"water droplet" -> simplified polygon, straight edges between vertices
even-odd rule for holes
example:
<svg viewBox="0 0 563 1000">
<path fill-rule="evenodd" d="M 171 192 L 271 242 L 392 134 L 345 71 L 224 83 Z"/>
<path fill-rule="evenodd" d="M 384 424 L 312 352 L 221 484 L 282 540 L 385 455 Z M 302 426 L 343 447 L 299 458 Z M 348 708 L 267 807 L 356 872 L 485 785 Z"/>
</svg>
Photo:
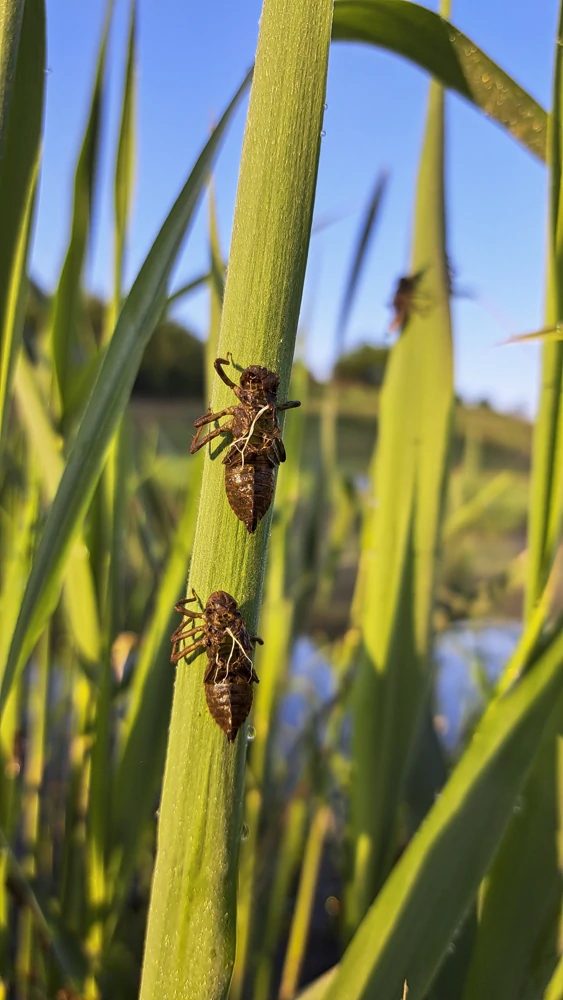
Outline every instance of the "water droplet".
<svg viewBox="0 0 563 1000">
<path fill-rule="evenodd" d="M 154 814 L 155 818 L 158 819 L 159 819 L 160 815 L 160 809 L 157 809 Z"/>
<path fill-rule="evenodd" d="M 321 138 L 324 138 L 326 136 L 326 132 L 325 130 L 321 130 L 321 134 L 320 132 Z"/>
<path fill-rule="evenodd" d="M 324 103 L 324 110 L 327 110 L 328 108 L 328 103 Z"/>
<path fill-rule="evenodd" d="M 256 730 L 254 726 L 249 726 L 247 733 L 247 742 L 253 742 L 256 736 Z"/>
<path fill-rule="evenodd" d="M 518 796 L 515 801 L 513 808 L 513 813 L 517 815 L 522 814 L 524 806 L 524 801 L 522 796 Z"/>
<path fill-rule="evenodd" d="M 456 947 L 454 943 L 450 942 L 447 949 L 448 954 L 452 955 L 456 952 Z"/>
<path fill-rule="evenodd" d="M 337 897 L 333 896 L 329 896 L 325 901 L 325 910 L 329 916 L 336 917 L 340 912 L 340 902 Z"/>
<path fill-rule="evenodd" d="M 242 828 L 241 829 L 241 840 L 243 841 L 247 840 L 247 839 L 249 835 L 249 829 L 247 824 L 243 824 Z"/>
</svg>

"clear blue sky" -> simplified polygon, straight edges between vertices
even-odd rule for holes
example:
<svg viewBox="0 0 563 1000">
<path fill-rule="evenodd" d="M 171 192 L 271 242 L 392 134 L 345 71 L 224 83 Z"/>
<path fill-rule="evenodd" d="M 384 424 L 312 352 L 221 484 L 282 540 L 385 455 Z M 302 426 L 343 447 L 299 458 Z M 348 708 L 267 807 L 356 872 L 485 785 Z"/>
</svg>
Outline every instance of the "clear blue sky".
<svg viewBox="0 0 563 1000">
<path fill-rule="evenodd" d="M 341 216 L 341 221 L 313 237 L 302 315 L 307 330 L 306 353 L 311 368 L 323 376 L 333 360 L 335 322 L 360 219 L 378 171 L 385 166 L 391 175 L 381 221 L 348 330 L 346 346 L 381 339 L 389 320 L 388 302 L 397 277 L 408 269 L 412 209 L 427 90 L 427 76 L 404 61 L 368 47 L 338 43 L 332 47 L 316 207 L 316 217 Z M 539 349 L 536 345 L 497 347 L 510 334 L 534 330 L 542 325 L 547 188 L 545 167 L 462 100 L 450 95 L 447 104 L 447 176 L 450 252 L 460 286 L 471 289 L 474 299 L 454 301 L 457 388 L 468 400 L 486 397 L 503 409 L 522 407 L 533 413 L 537 393 Z M 139 0 L 138 146 L 136 196 L 127 272 L 133 278 L 209 131 L 210 122 L 221 112 L 253 60 L 262 0 L 211 0 L 199 5 L 180 0 Z M 44 158 L 32 272 L 46 288 L 54 287 L 68 239 L 73 173 L 88 104 L 106 0 L 47 0 L 48 62 Z M 552 51 L 556 20 L 556 0 L 454 0 L 452 20 L 546 107 L 550 101 Z M 118 115 L 129 0 L 116 0 L 110 50 L 109 112 L 105 132 L 103 176 L 98 199 L 99 210 L 87 275 L 88 286 L 101 295 L 108 289 L 110 269 L 111 196 L 109 174 Z M 223 252 L 227 254 L 246 106 L 240 110 L 217 162 L 216 187 Z M 200 211 L 177 270 L 177 284 L 205 270 L 207 258 L 207 211 Z M 179 318 L 203 335 L 207 320 L 207 299 L 204 291 L 179 309 Z"/>
</svg>

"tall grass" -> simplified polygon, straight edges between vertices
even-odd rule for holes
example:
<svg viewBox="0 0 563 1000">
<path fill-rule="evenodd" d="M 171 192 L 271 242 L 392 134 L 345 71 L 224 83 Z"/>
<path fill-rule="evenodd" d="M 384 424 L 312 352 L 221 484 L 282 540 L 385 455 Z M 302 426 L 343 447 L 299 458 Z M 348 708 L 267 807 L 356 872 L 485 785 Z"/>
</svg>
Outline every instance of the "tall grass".
<svg viewBox="0 0 563 1000">
<path fill-rule="evenodd" d="M 84 287 L 100 148 L 105 129 L 111 2 L 108 7 L 74 178 L 68 242 L 57 286 L 47 302 L 37 301 L 27 273 L 42 140 L 45 14 L 41 0 L 0 0 L 0 999 L 87 997 L 289 1000 L 314 976 L 303 997 L 331 1000 L 397 1000 L 408 991 L 408 1000 L 561 999 L 558 745 L 563 693 L 558 554 L 561 531 L 561 353 L 557 341 L 545 345 L 539 418 L 534 432 L 525 621 L 521 641 L 457 760 L 446 754 L 431 719 L 437 579 L 447 592 L 440 552 L 477 532 L 493 511 L 507 519 L 526 475 L 527 429 L 488 413 L 454 410 L 445 217 L 443 87 L 456 91 L 549 165 L 551 194 L 546 326 L 560 321 L 561 51 L 556 46 L 553 108 L 547 113 L 447 19 L 412 2 L 341 0 L 326 0 L 265 0 L 243 151 L 227 282 L 211 175 L 222 138 L 250 80 L 245 80 L 203 147 L 130 290 L 124 287 L 135 169 L 137 10 L 132 0 L 123 69 L 119 135 L 113 153 L 113 280 L 98 323 Z M 291 370 L 312 221 L 331 31 L 334 41 L 359 41 L 406 56 L 433 76 L 418 182 L 410 271 L 420 275 L 412 314 L 391 351 L 381 393 L 315 384 L 301 361 Z M 147 407 L 129 400 L 146 345 L 175 301 L 207 283 L 211 299 L 205 359 L 206 401 L 218 410 L 233 400 L 212 373 L 212 359 L 231 351 L 236 369 L 263 363 L 281 374 L 280 396 L 304 400 L 284 430 L 288 456 L 270 513 L 251 538 L 226 504 L 221 461 L 215 452 L 190 459 L 168 453 L 166 406 L 155 438 Z M 171 670 L 169 637 L 187 576 L 201 598 L 223 588 L 235 595 L 250 629 L 265 639 L 255 663 L 260 680 L 250 722 L 231 747 L 205 709 L 201 657 Z M 205 188 L 209 196 L 209 268 L 171 293 L 169 281 L 179 250 Z M 362 239 L 351 260 L 340 328 L 344 329 L 381 196 L 379 184 L 362 222 Z M 295 659 L 301 633 L 313 636 L 331 675 L 324 699 Z M 352 417 L 370 447 L 378 426 L 366 491 L 356 477 L 345 422 Z M 449 472 L 459 432 L 475 442 L 455 485 Z M 517 470 L 487 473 L 482 458 L 493 450 L 518 455 Z M 287 719 L 297 704 L 299 724 Z"/>
</svg>

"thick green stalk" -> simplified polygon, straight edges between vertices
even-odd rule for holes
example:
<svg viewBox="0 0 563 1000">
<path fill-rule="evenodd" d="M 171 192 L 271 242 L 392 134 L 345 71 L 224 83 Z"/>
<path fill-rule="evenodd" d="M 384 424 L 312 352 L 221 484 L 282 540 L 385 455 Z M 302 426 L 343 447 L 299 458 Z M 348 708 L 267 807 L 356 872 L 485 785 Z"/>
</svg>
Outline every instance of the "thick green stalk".
<svg viewBox="0 0 563 1000">
<path fill-rule="evenodd" d="M 304 426 L 303 409 L 294 415 L 285 437 L 288 460 L 279 473 L 275 507 L 275 521 L 272 531 L 268 562 L 266 594 L 260 619 L 260 633 L 265 645 L 257 651 L 255 663 L 260 683 L 255 695 L 253 717 L 255 736 L 252 748 L 251 767 L 254 785 L 247 794 L 244 820 L 249 832 L 242 854 L 239 878 L 239 894 L 237 912 L 237 949 L 229 1000 L 237 1000 L 243 992 L 248 956 L 253 937 L 253 924 L 256 908 L 256 876 L 259 860 L 261 821 L 264 808 L 268 806 L 268 791 L 271 787 L 270 777 L 272 725 L 277 697 L 289 666 L 294 617 L 294 598 L 288 595 L 288 556 L 291 545 L 290 535 L 299 491 L 299 468 Z M 289 395 L 304 402 L 308 375 L 303 365 L 295 365 Z"/>
<path fill-rule="evenodd" d="M 219 346 L 222 357 L 231 350 L 236 367 L 260 363 L 280 373 L 280 400 L 287 394 L 310 235 L 325 95 L 332 12 L 332 0 L 264 0 L 255 71 L 244 142 Z M 235 936 L 236 872 L 241 828 L 246 728 L 232 747 L 206 711 L 202 681 L 204 662 L 202 656 L 178 666 L 159 826 L 159 840 L 149 917 L 141 994 L 142 1000 L 182 998 L 213 1000 L 226 997 L 234 958 Z M 190 582 L 204 601 L 216 589 L 227 590 L 237 599 L 251 633 L 257 627 L 270 517 L 266 517 L 251 538 L 226 502 L 222 463 L 206 455 Z M 232 393 L 216 379 L 212 406 L 215 411 L 233 402 Z"/>
</svg>

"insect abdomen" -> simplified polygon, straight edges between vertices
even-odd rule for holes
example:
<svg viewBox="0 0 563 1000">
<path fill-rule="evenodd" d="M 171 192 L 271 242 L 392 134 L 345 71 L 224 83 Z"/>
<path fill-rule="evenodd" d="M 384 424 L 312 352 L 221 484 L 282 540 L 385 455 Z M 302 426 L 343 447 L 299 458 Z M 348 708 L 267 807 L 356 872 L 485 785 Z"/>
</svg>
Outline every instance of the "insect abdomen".
<svg viewBox="0 0 563 1000">
<path fill-rule="evenodd" d="M 211 715 L 215 721 L 225 733 L 229 742 L 234 742 L 238 732 L 248 716 L 252 705 L 253 696 L 251 683 L 245 679 L 239 678 L 235 678 L 221 682 L 205 684 L 205 691 L 208 708 Z"/>
<path fill-rule="evenodd" d="M 249 533 L 254 533 L 258 524 L 269 508 L 273 498 L 275 485 L 275 470 L 266 460 L 258 463 L 247 463 L 239 465 L 227 465 L 225 469 L 225 484 L 227 497 L 230 507 L 236 515 L 245 525 Z"/>
</svg>

